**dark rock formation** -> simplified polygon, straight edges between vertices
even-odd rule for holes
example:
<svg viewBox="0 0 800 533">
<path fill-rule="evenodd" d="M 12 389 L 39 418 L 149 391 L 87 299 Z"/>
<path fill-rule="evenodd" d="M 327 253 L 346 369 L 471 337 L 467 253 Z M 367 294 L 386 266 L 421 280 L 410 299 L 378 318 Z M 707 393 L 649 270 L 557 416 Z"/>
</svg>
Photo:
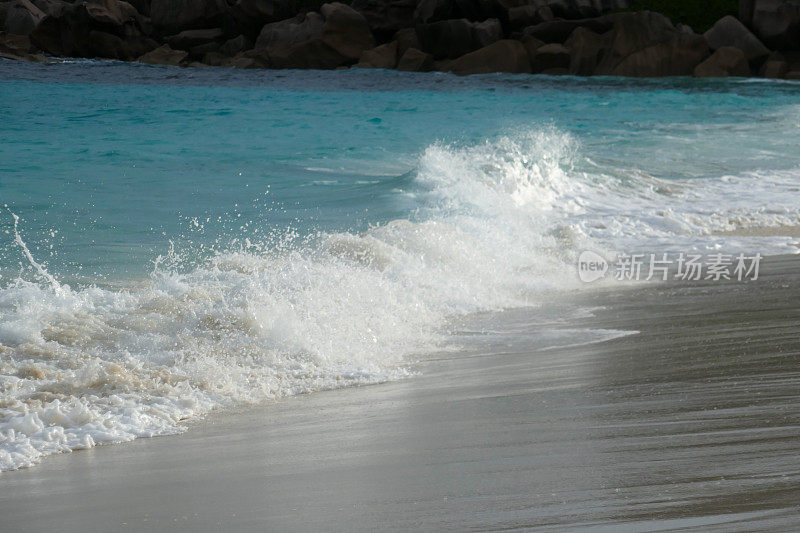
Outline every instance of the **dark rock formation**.
<svg viewBox="0 0 800 533">
<path fill-rule="evenodd" d="M 382 45 L 362 53 L 359 63 L 354 66 L 361 68 L 374 68 L 393 69 L 397 65 L 398 59 L 398 44 L 396 40 L 390 43 Z"/>
<path fill-rule="evenodd" d="M 614 19 L 607 17 L 573 20 L 556 20 L 545 22 L 529 27 L 524 30 L 524 35 L 529 35 L 548 43 L 564 43 L 575 30 L 580 27 L 590 29 L 596 33 L 601 34 L 611 30 L 614 24 Z"/>
<path fill-rule="evenodd" d="M 779 52 L 773 52 L 767 59 L 762 66 L 760 72 L 759 71 L 760 76 L 767 78 L 784 78 L 787 74 L 790 67 L 789 63 L 783 55 Z"/>
<path fill-rule="evenodd" d="M 730 46 L 737 48 L 743 51 L 748 60 L 752 63 L 760 63 L 768 56 L 770 52 L 763 43 L 738 20 L 734 17 L 730 16 L 726 16 L 718 21 L 715 25 L 704 34 L 705 37 L 711 50 L 716 50 L 723 47 Z"/>
<path fill-rule="evenodd" d="M 179 50 L 174 50 L 165 44 L 149 52 L 138 58 L 139 62 L 157 65 L 170 65 L 177 66 L 188 56 L 187 52 Z"/>
<path fill-rule="evenodd" d="M 417 4 L 417 0 L 353 0 L 351 7 L 364 16 L 377 39 L 381 41 L 388 41 L 398 31 L 404 28 L 414 27 L 414 12 Z"/>
<path fill-rule="evenodd" d="M 289 18 L 296 14 L 293 8 L 290 0 L 237 0 L 230 8 L 229 13 L 231 17 L 237 25 L 239 31 L 250 39 L 255 39 L 265 24 L 275 22 Z"/>
<path fill-rule="evenodd" d="M 406 50 L 413 48 L 421 49 L 422 47 L 417 36 L 417 31 L 413 28 L 407 28 L 400 30 L 395 34 L 394 39 L 398 44 L 398 57 L 402 57 Z"/>
<path fill-rule="evenodd" d="M 694 76 L 705 78 L 734 76 L 745 77 L 750 75 L 750 70 L 749 63 L 744 53 L 740 49 L 729 46 L 725 46 L 718 49 L 707 59 L 694 68 Z"/>
<path fill-rule="evenodd" d="M 531 73 L 529 56 L 524 46 L 517 40 L 499 40 L 489 45 L 464 55 L 450 63 L 448 70 L 460 75 L 498 72 L 511 73 Z"/>
<path fill-rule="evenodd" d="M 429 71 L 433 69 L 434 65 L 434 60 L 433 56 L 415 48 L 409 48 L 401 57 L 398 62 L 397 70 L 402 71 L 415 71 L 413 72 Z"/>
<path fill-rule="evenodd" d="M 29 35 L 45 16 L 44 12 L 28 0 L 16 0 L 5 5 L 4 22 L 2 27 L 7 33 L 17 35 Z"/>
<path fill-rule="evenodd" d="M 488 19 L 480 23 L 471 22 L 463 18 L 418 25 L 416 29 L 416 34 L 422 50 L 433 55 L 435 59 L 454 59 L 502 39 L 503 35 L 502 27 L 498 19 Z"/>
<path fill-rule="evenodd" d="M 540 46 L 530 58 L 532 70 L 535 73 L 565 73 L 570 66 L 570 52 L 564 45 L 556 43 L 551 43 Z"/>
<path fill-rule="evenodd" d="M 374 40 L 364 17 L 350 7 L 340 3 L 323 4 L 320 13 L 313 12 L 290 19 L 265 25 L 260 34 L 256 43 L 256 51 L 260 53 L 273 68 L 310 68 L 331 69 L 356 62 L 364 51 L 375 47 Z"/>
<path fill-rule="evenodd" d="M 656 77 L 692 75 L 694 68 L 710 54 L 705 38 L 699 35 L 678 31 L 666 17 L 657 13 L 645 12 L 624 13 L 608 16 L 607 19 L 613 21 L 613 31 L 608 49 L 603 51 L 603 57 L 594 74 L 641 77 Z"/>
<path fill-rule="evenodd" d="M 611 33 L 600 35 L 585 27 L 579 27 L 572 34 L 565 44 L 566 48 L 569 50 L 570 58 L 568 70 L 570 74 L 581 76 L 589 76 L 595 73 L 598 65 L 603 57 L 603 52 L 610 47 L 610 43 Z"/>
<path fill-rule="evenodd" d="M 508 23 L 511 28 L 517 30 L 544 22 L 548 22 L 554 20 L 554 15 L 551 9 L 547 6 L 542 6 L 538 7 L 533 5 L 526 5 L 511 7 L 508 11 Z"/>
<path fill-rule="evenodd" d="M 756 34 L 767 47 L 779 50 L 795 50 L 800 49 L 800 0 L 755 0 L 753 8 L 752 25 Z"/>
<path fill-rule="evenodd" d="M 152 22 L 156 28 L 167 34 L 173 34 L 184 30 L 220 26 L 228 7 L 226 0 L 151 0 L 150 15 Z"/>
<path fill-rule="evenodd" d="M 167 43 L 171 48 L 183 50 L 187 51 L 197 46 L 220 40 L 224 36 L 222 28 L 215 28 L 211 29 L 185 30 L 175 35 L 167 37 Z"/>
</svg>

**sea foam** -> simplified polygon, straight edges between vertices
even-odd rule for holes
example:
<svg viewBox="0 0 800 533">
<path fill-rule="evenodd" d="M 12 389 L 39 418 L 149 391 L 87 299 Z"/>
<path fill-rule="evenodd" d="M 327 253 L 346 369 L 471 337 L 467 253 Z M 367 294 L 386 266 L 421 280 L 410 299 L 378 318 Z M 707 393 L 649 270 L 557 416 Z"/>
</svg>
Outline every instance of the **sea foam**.
<svg viewBox="0 0 800 533">
<path fill-rule="evenodd" d="M 797 173 L 726 177 L 702 182 L 656 180 L 638 171 L 600 166 L 583 156 L 574 138 L 551 128 L 509 135 L 472 146 L 431 145 L 419 156 L 414 191 L 419 207 L 406 218 L 379 225 L 363 233 L 319 233 L 283 247 L 270 242 L 221 250 L 200 264 L 185 264 L 178 258 L 158 262 L 149 280 L 126 289 L 74 288 L 61 284 L 30 256 L 37 279 L 17 279 L 0 289 L 0 471 L 30 466 L 48 454 L 182 431 L 182 423 L 220 407 L 257 403 L 296 394 L 395 379 L 408 375 L 413 358 L 449 343 L 448 326 L 451 317 L 481 311 L 534 305 L 560 291 L 583 288 L 573 266 L 579 250 L 620 251 L 628 247 L 716 249 L 720 246 L 752 248 L 752 241 L 710 235 L 736 226 L 798 224 L 798 210 L 787 200 L 758 209 L 740 199 L 744 191 L 790 189 Z M 759 241 L 763 253 L 788 251 L 791 241 L 779 238 Z"/>
</svg>

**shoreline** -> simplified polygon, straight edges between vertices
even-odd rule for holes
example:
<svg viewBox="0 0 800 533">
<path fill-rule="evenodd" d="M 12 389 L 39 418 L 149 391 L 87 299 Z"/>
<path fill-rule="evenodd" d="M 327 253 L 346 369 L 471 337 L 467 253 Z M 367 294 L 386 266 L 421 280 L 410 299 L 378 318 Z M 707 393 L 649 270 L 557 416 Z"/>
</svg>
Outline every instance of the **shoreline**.
<svg viewBox="0 0 800 533">
<path fill-rule="evenodd" d="M 611 287 L 574 294 L 536 311 L 513 310 L 481 322 L 485 329 L 505 328 L 505 335 L 479 343 L 467 353 L 444 353 L 421 361 L 422 373 L 407 380 L 292 397 L 274 404 L 213 414 L 180 435 L 97 448 L 48 458 L 35 468 L 0 473 L 0 514 L 11 531 L 81 531 L 123 527 L 127 530 L 256 531 L 293 528 L 342 530 L 397 529 L 627 528 L 633 530 L 697 526 L 747 530 L 759 527 L 786 528 L 800 520 L 794 505 L 800 484 L 800 372 L 800 345 L 798 297 L 800 256 L 766 257 L 758 282 L 690 282 Z M 640 332 L 596 343 L 538 349 L 535 338 L 554 327 L 567 333 L 574 328 Z M 567 311 L 594 308 L 594 315 L 560 321 Z"/>
</svg>

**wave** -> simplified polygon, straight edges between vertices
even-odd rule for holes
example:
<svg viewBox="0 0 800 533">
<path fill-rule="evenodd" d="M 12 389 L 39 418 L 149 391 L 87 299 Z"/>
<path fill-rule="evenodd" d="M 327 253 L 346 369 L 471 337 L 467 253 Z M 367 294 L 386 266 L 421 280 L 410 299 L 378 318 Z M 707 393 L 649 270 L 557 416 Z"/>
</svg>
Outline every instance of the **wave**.
<svg viewBox="0 0 800 533">
<path fill-rule="evenodd" d="M 800 217 L 789 201 L 755 212 L 735 197 L 744 189 L 753 191 L 752 177 L 723 178 L 699 187 L 689 182 L 657 180 L 638 172 L 600 166 L 583 156 L 575 139 L 552 128 L 521 133 L 470 146 L 432 145 L 420 155 L 414 182 L 419 208 L 406 218 L 379 225 L 363 233 L 321 233 L 307 236 L 300 243 L 262 242 L 220 251 L 200 265 L 188 265 L 174 255 L 163 258 L 145 283 L 122 290 L 96 287 L 73 288 L 59 283 L 39 264 L 41 283 L 19 278 L 0 290 L 0 471 L 30 466 L 48 454 L 182 431 L 182 423 L 217 408 L 259 402 L 295 394 L 396 379 L 409 374 L 413 356 L 448 345 L 449 320 L 456 315 L 536 304 L 557 291 L 581 288 L 573 266 L 578 251 L 588 248 L 607 250 L 629 245 L 665 246 L 684 236 L 697 246 L 714 231 L 739 223 L 797 223 Z M 797 182 L 796 175 L 775 175 L 760 186 L 774 195 Z M 774 239 L 776 249 L 789 244 Z"/>
</svg>

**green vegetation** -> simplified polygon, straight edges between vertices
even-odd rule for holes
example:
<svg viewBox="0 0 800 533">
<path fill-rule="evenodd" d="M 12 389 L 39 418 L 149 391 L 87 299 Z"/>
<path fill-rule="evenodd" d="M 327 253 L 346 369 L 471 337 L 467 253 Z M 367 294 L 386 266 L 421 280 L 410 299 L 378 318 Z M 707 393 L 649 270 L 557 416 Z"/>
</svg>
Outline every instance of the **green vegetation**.
<svg viewBox="0 0 800 533">
<path fill-rule="evenodd" d="M 658 12 L 666 16 L 675 24 L 681 23 L 689 25 L 696 32 L 701 33 L 706 31 L 712 27 L 716 21 L 727 15 L 738 16 L 738 0 L 635 0 L 631 10 L 635 11 L 646 10 Z"/>
</svg>

